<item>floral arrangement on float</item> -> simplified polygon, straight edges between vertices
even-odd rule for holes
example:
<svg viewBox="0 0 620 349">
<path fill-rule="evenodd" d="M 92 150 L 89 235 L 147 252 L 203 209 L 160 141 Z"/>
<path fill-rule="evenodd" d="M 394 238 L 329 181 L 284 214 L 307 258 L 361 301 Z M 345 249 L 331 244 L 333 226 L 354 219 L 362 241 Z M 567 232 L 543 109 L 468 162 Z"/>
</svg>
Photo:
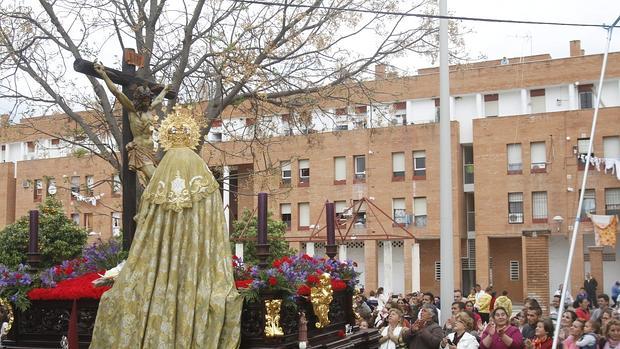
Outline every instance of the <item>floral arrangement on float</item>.
<svg viewBox="0 0 620 349">
<path fill-rule="evenodd" d="M 8 299 L 12 303 L 21 311 L 26 311 L 30 306 L 32 300 L 70 300 L 84 298 L 97 299 L 111 287 L 98 287 L 93 285 L 93 281 L 100 279 L 106 270 L 114 267 L 125 258 L 126 253 L 122 251 L 120 244 L 114 240 L 107 242 L 98 241 L 84 248 L 81 257 L 65 261 L 34 274 L 28 266 L 21 264 L 14 268 L 9 268 L 0 264 L 0 298 Z"/>
<path fill-rule="evenodd" d="M 334 292 L 349 290 L 353 290 L 358 283 L 359 272 L 355 271 L 356 263 L 350 260 L 342 261 L 326 258 L 317 258 L 305 254 L 300 256 L 286 256 L 275 260 L 269 268 L 262 269 L 257 266 L 244 263 L 241 258 L 233 255 L 233 264 L 236 287 L 245 298 L 251 300 L 258 299 L 259 294 L 270 293 L 278 293 L 285 297 L 299 296 L 304 297 L 310 297 L 311 289 L 319 284 L 322 275 L 329 274 L 331 281 L 331 287 Z"/>
</svg>

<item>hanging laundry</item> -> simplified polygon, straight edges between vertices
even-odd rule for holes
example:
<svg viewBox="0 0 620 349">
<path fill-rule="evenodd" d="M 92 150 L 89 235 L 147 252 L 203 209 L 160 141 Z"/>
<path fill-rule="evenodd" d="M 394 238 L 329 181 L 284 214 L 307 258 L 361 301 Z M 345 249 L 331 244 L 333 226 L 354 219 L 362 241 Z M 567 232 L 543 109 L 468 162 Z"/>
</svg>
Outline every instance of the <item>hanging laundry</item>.
<svg viewBox="0 0 620 349">
<path fill-rule="evenodd" d="M 618 219 L 616 215 L 589 215 L 594 227 L 595 233 L 595 242 L 596 246 L 610 246 L 615 248 L 616 242 L 616 237 L 617 225 Z"/>
<path fill-rule="evenodd" d="M 610 170 L 612 175 L 615 173 L 618 180 L 620 180 L 620 158 L 603 158 L 591 156 L 589 160 L 591 166 L 593 166 L 597 171 L 601 172 L 601 164 L 606 175 Z M 577 158 L 581 163 L 585 164 L 587 160 L 587 154 L 578 154 Z"/>
</svg>

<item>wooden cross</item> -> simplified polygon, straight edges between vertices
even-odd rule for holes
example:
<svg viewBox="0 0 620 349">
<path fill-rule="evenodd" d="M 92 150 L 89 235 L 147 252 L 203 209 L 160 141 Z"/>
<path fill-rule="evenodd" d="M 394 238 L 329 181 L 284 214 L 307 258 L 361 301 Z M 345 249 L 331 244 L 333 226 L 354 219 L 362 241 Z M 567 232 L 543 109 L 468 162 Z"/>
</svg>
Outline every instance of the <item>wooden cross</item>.
<svg viewBox="0 0 620 349">
<path fill-rule="evenodd" d="M 130 127 L 128 111 L 123 106 L 122 111 L 122 144 L 120 145 L 122 160 L 122 166 L 121 177 L 123 181 L 122 190 L 123 218 L 123 249 L 127 251 L 131 246 L 133 240 L 135 229 L 135 223 L 134 218 L 136 214 L 137 202 L 137 196 L 136 189 L 138 184 L 137 179 L 136 172 L 130 170 L 128 163 L 128 155 L 126 145 L 133 140 L 133 136 Z M 136 70 L 136 66 L 142 67 L 144 61 L 143 56 L 136 54 L 135 49 L 124 49 L 123 56 L 122 72 L 111 68 L 105 67 L 106 73 L 113 82 L 122 86 L 122 93 L 128 96 L 132 96 L 135 88 L 141 85 L 147 85 L 153 93 L 158 93 L 162 91 L 164 86 L 135 76 Z M 97 78 L 101 78 L 94 68 L 93 62 L 88 61 L 81 59 L 77 59 L 73 65 L 75 71 Z M 165 96 L 168 100 L 176 98 L 176 91 L 168 91 Z"/>
</svg>

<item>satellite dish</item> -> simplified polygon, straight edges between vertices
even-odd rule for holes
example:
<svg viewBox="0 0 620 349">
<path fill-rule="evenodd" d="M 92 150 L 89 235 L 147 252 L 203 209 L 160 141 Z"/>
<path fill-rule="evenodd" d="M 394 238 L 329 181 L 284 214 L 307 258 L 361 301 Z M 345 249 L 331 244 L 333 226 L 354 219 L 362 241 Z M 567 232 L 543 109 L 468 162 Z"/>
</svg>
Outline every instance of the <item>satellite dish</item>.
<svg viewBox="0 0 620 349">
<path fill-rule="evenodd" d="M 52 195 L 56 194 L 57 190 L 56 186 L 55 185 L 51 185 L 50 187 L 49 185 L 47 192 L 48 190 L 48 194 Z"/>
</svg>

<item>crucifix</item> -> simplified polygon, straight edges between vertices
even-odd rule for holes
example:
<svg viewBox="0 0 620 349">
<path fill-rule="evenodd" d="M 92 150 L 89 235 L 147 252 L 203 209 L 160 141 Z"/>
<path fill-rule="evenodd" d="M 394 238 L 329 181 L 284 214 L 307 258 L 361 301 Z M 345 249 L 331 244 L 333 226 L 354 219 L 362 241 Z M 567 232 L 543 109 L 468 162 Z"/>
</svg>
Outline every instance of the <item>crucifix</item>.
<svg viewBox="0 0 620 349">
<path fill-rule="evenodd" d="M 102 78 L 110 90 L 122 105 L 122 142 L 120 146 L 122 159 L 121 177 L 123 182 L 122 189 L 123 219 L 123 250 L 129 250 L 132 242 L 135 230 L 135 218 L 137 205 L 137 183 L 136 170 L 148 177 L 154 170 L 154 159 L 148 150 L 149 144 L 152 150 L 152 145 L 150 125 L 155 115 L 153 109 L 160 105 L 164 98 L 171 99 L 176 98 L 176 92 L 170 90 L 168 86 L 163 86 L 136 76 L 136 66 L 141 67 L 143 63 L 143 57 L 135 53 L 134 49 L 124 49 L 122 71 L 102 66 L 103 65 L 78 58 L 73 65 L 75 71 L 98 78 Z M 118 91 L 114 84 L 122 85 L 122 91 Z M 158 93 L 157 98 L 151 99 L 151 93 Z"/>
</svg>

